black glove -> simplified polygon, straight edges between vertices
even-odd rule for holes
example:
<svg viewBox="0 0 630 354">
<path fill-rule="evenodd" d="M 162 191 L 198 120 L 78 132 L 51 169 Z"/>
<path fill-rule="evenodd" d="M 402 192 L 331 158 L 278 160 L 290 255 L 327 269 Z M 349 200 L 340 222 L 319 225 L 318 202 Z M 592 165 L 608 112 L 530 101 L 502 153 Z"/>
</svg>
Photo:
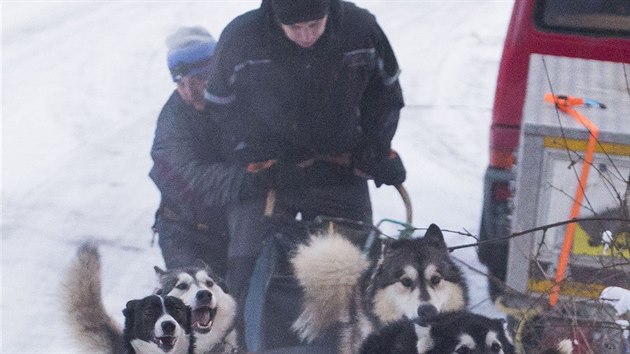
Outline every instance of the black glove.
<svg viewBox="0 0 630 354">
<path fill-rule="evenodd" d="M 368 175 L 374 179 L 376 187 L 379 187 L 384 184 L 389 185 L 400 185 L 406 180 L 406 170 L 400 157 L 394 150 L 391 150 L 389 154 L 385 156 L 381 154 L 377 155 L 373 153 L 368 153 L 360 154 L 358 159 L 355 162 L 355 167 L 360 171 Z"/>
</svg>

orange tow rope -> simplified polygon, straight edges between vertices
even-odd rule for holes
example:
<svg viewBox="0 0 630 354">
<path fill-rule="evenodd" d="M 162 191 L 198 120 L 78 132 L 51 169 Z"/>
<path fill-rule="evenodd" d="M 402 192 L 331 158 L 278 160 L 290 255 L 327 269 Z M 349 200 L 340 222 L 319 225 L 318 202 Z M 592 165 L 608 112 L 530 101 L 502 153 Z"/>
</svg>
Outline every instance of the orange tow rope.
<svg viewBox="0 0 630 354">
<path fill-rule="evenodd" d="M 554 95 L 547 93 L 544 97 L 545 101 L 552 103 L 559 109 L 568 114 L 576 121 L 581 124 L 588 130 L 590 134 L 585 152 L 584 159 L 569 218 L 571 220 L 578 217 L 584 196 L 584 192 L 587 182 L 599 133 L 599 128 L 586 117 L 571 107 L 578 105 L 583 105 L 586 100 L 570 96 Z M 559 298 L 560 286 L 560 282 L 564 280 L 569 259 L 570 254 L 572 249 L 576 223 L 569 223 L 566 228 L 565 235 L 558 261 L 558 265 L 556 273 L 554 286 L 552 287 L 549 302 L 551 306 L 555 306 Z"/>
</svg>

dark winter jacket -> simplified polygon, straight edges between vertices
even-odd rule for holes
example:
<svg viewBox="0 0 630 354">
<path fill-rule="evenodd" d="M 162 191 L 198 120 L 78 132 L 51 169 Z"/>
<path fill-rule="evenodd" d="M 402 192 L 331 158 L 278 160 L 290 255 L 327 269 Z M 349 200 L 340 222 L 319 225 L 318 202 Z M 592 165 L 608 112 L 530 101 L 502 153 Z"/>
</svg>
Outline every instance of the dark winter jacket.
<svg viewBox="0 0 630 354">
<path fill-rule="evenodd" d="M 275 158 L 286 161 L 301 161 L 321 154 L 336 155 L 349 152 L 356 153 L 371 149 L 382 155 L 387 154 L 396 129 L 403 99 L 398 78 L 399 69 L 392 48 L 373 15 L 349 2 L 332 0 L 327 26 L 323 35 L 311 48 L 302 48 L 288 39 L 273 16 L 269 0 L 263 0 L 260 8 L 237 17 L 225 29 L 218 43 L 206 93 L 209 108 L 227 134 L 228 140 L 224 146 L 230 157 L 242 162 L 261 161 Z"/>
<path fill-rule="evenodd" d="M 218 130 L 214 121 L 204 113 L 196 110 L 184 102 L 176 90 L 170 97 L 160 113 L 151 152 L 154 164 L 150 172 L 150 176 L 162 194 L 162 204 L 173 211 L 187 223 L 200 223 L 225 228 L 225 206 L 236 200 L 245 171 L 241 168 L 224 163 L 220 154 Z"/>
</svg>

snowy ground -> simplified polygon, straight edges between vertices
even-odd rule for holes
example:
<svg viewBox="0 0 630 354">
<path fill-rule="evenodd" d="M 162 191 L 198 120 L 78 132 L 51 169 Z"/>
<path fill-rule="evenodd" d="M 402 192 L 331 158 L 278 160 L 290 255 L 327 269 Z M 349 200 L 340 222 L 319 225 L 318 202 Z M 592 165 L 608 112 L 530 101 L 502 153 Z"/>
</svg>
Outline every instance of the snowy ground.
<svg viewBox="0 0 630 354">
<path fill-rule="evenodd" d="M 128 299 L 146 295 L 154 287 L 153 265 L 163 265 L 157 244 L 152 248 L 150 227 L 159 196 L 147 174 L 151 164 L 149 153 L 157 115 L 173 87 L 166 68 L 164 38 L 179 25 L 203 24 L 216 36 L 232 17 L 258 6 L 259 1 L 214 0 L 200 1 L 2 1 L 2 176 L 1 309 L 2 315 L 0 353 L 76 353 L 59 307 L 59 280 L 81 240 L 90 238 L 101 240 L 105 304 L 109 312 L 122 321 L 121 309 Z M 396 51 L 402 71 L 401 78 L 407 103 L 394 144 L 408 166 L 407 186 L 414 204 L 415 225 L 422 228 L 433 222 L 446 229 L 478 232 L 481 203 L 482 179 L 487 159 L 488 128 L 499 57 L 513 1 L 364 0 L 356 2 L 375 13 Z M 375 220 L 385 217 L 404 219 L 403 207 L 393 188 L 374 189 Z M 474 311 L 492 315 L 499 315 L 486 301 L 485 279 L 469 272 Z M 472 248 L 455 252 L 455 256 L 482 270 Z M 449 233 L 446 241 L 452 245 L 471 241 Z"/>
</svg>

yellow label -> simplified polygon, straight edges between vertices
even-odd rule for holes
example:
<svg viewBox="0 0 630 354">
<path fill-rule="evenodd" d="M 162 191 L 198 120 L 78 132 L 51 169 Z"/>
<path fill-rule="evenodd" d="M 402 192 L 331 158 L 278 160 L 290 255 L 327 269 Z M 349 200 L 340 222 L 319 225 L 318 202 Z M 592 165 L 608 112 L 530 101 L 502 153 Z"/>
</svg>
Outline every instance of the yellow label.
<svg viewBox="0 0 630 354">
<path fill-rule="evenodd" d="M 560 137 L 544 137 L 544 147 L 558 149 L 574 151 L 585 151 L 587 146 L 587 140 L 567 139 Z M 630 145 L 619 144 L 602 142 L 598 142 L 595 149 L 595 153 L 603 153 L 611 155 L 630 156 Z"/>
<path fill-rule="evenodd" d="M 591 283 L 584 283 L 569 281 L 567 280 L 560 283 L 560 295 L 583 298 L 598 299 L 602 291 L 607 287 L 606 285 Z M 541 280 L 529 279 L 528 284 L 528 290 L 532 292 L 541 293 L 550 293 L 553 286 L 554 282 L 550 280 Z"/>
</svg>

